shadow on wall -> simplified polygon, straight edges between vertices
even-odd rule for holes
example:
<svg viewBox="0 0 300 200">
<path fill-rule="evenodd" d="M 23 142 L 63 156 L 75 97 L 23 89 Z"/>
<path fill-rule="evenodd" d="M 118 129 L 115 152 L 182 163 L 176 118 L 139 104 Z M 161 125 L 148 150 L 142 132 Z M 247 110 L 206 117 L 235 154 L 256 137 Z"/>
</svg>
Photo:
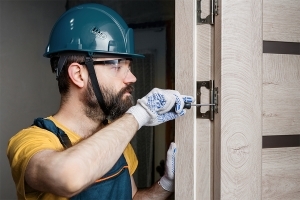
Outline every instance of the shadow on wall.
<svg viewBox="0 0 300 200">
<path fill-rule="evenodd" d="M 1 12 L 0 23 L 1 27 L 0 34 L 0 59 L 1 63 L 0 68 L 0 111 L 0 158 L 1 162 L 0 179 L 0 200 L 7 200 L 17 199 L 15 188 L 11 174 L 6 152 L 8 140 L 15 134 L 22 129 L 30 126 L 36 117 L 45 117 L 50 115 L 58 109 L 60 99 L 54 74 L 51 71 L 49 60 L 42 56 L 46 46 L 51 29 L 57 19 L 65 10 L 65 0 L 56 1 L 56 4 L 49 0 L 42 1 L 38 0 L 24 1 L 18 1 L 0 0 L 0 14 Z"/>
</svg>

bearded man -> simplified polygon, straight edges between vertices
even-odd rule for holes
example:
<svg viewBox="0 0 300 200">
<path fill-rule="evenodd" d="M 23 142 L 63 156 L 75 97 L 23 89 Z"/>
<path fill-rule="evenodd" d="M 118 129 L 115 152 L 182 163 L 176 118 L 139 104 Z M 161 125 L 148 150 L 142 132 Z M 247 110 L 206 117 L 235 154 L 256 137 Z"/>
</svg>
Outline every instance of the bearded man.
<svg viewBox="0 0 300 200">
<path fill-rule="evenodd" d="M 165 175 L 150 188 L 143 190 L 138 190 L 132 176 L 137 167 L 138 162 L 130 141 L 138 129 L 145 125 L 154 126 L 185 114 L 184 104 L 193 102 L 193 97 L 181 95 L 177 91 L 169 90 L 154 89 L 134 105 L 132 94 L 133 88 L 136 78 L 131 71 L 132 57 L 144 57 L 133 52 L 133 32 L 116 12 L 102 5 L 96 4 L 85 4 L 71 9 L 61 16 L 53 28 L 50 37 L 44 56 L 50 58 L 51 67 L 56 76 L 61 97 L 60 109 L 50 117 L 35 119 L 33 125 L 22 130 L 10 139 L 8 146 L 7 153 L 12 170 L 12 175 L 16 185 L 17 194 L 19 199 L 142 199 L 166 199 L 174 190 L 175 159 L 176 145 L 172 143 L 167 154 L 166 169 Z"/>
</svg>

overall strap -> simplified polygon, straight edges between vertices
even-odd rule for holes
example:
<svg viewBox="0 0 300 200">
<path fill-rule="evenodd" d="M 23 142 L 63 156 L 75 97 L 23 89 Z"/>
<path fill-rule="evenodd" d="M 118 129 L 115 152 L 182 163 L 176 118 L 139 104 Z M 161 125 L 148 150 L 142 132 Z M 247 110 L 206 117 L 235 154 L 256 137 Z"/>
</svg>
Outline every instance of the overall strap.
<svg viewBox="0 0 300 200">
<path fill-rule="evenodd" d="M 58 138 L 61 143 L 65 149 L 66 149 L 72 146 L 72 144 L 69 138 L 65 132 L 61 129 L 56 126 L 51 120 L 42 118 L 36 118 L 33 123 L 33 125 L 34 125 L 49 131 L 55 134 Z"/>
</svg>

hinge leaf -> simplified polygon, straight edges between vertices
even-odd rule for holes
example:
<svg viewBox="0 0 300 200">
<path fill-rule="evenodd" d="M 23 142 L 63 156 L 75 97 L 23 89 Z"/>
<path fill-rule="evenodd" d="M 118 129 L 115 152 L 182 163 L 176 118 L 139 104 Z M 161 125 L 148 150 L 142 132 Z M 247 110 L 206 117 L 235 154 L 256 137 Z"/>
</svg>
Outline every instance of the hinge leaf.
<svg viewBox="0 0 300 200">
<path fill-rule="evenodd" d="M 202 18 L 201 15 L 202 10 L 201 9 L 201 0 L 197 0 L 197 23 L 198 25 L 205 24 L 209 24 L 213 25 L 214 24 L 215 16 L 218 15 L 218 0 L 210 0 L 211 5 L 210 6 L 210 13 L 206 18 Z"/>
<path fill-rule="evenodd" d="M 197 93 L 196 91 L 197 97 L 197 104 L 201 104 L 201 87 L 204 87 L 209 90 L 210 94 L 210 103 L 206 105 L 210 105 L 210 107 L 208 111 L 204 113 L 201 113 L 201 106 L 197 108 L 197 118 L 208 119 L 210 119 L 212 122 L 214 119 L 214 114 L 217 113 L 218 113 L 218 88 L 216 87 L 214 87 L 214 80 L 209 80 L 211 81 L 197 81 Z"/>
</svg>

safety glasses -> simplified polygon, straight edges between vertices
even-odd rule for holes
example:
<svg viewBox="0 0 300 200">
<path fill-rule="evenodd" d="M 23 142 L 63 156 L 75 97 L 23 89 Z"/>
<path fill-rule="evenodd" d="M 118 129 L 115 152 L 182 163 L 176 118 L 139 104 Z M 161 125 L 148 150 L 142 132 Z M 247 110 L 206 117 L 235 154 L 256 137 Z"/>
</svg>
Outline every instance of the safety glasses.
<svg viewBox="0 0 300 200">
<path fill-rule="evenodd" d="M 132 59 L 124 58 L 120 59 L 107 60 L 99 61 L 93 61 L 93 65 L 95 66 L 100 65 L 105 66 L 109 68 L 109 73 L 112 77 L 116 77 L 122 79 L 124 79 L 127 75 L 130 70 L 131 72 L 131 69 Z M 85 63 L 81 63 L 79 64 L 83 64 Z"/>
</svg>

